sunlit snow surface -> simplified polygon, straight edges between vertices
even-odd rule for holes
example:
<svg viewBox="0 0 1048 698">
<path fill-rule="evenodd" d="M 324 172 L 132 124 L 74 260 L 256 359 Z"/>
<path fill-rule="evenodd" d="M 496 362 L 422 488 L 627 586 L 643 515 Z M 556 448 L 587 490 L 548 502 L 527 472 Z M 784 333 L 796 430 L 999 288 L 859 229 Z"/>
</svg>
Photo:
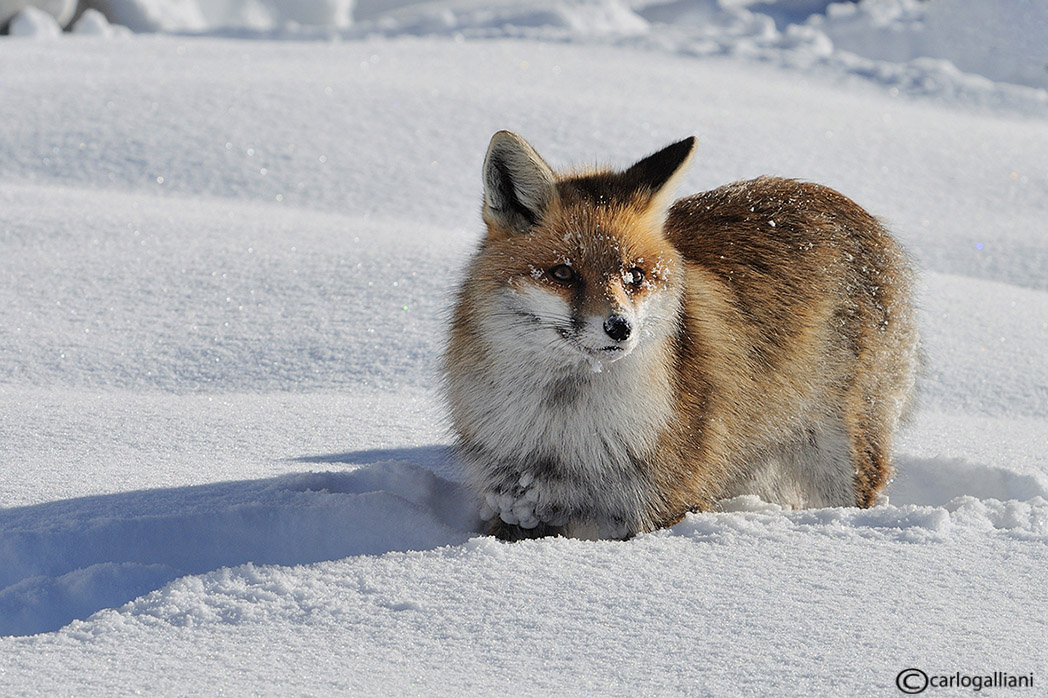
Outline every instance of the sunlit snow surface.
<svg viewBox="0 0 1048 698">
<path fill-rule="evenodd" d="M 824 59 L 772 15 L 756 52 L 743 49 L 740 9 L 721 17 L 706 43 L 680 19 L 671 33 L 651 30 L 662 20 L 636 3 L 575 3 L 577 12 L 605 12 L 580 29 L 554 10 L 513 15 L 501 4 L 418 5 L 384 17 L 359 0 L 356 21 L 327 41 L 121 34 L 95 19 L 93 35 L 0 41 L 0 635 L 0 694 L 380 694 L 837 695 L 890 694 L 899 671 L 1029 674 L 1048 681 L 1044 580 L 1048 559 L 1048 131 L 1043 88 L 990 82 L 991 60 L 982 77 L 904 56 L 867 56 L 871 71 L 848 68 L 843 52 Z M 521 132 L 553 164 L 626 163 L 691 133 L 701 142 L 682 194 L 762 173 L 802 177 L 836 187 L 885 220 L 917 258 L 928 364 L 918 413 L 897 444 L 898 473 L 884 507 L 787 512 L 745 497 L 661 532 L 623 543 L 546 540 L 507 545 L 477 535 L 476 514 L 448 449 L 435 372 L 451 290 L 479 233 L 480 165 L 488 138 L 499 127 Z"/>
</svg>

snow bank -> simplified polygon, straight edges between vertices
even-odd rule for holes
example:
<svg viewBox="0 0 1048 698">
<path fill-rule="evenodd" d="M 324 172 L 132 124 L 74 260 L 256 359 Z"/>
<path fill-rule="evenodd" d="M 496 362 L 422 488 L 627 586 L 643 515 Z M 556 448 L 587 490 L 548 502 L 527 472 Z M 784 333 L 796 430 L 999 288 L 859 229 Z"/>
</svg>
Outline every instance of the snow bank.
<svg viewBox="0 0 1048 698">
<path fill-rule="evenodd" d="M 0 557 L 5 563 L 0 575 L 0 635 L 24 635 L 53 631 L 102 608 L 117 607 L 181 577 L 245 564 L 294 566 L 355 556 L 463 545 L 481 529 L 474 501 L 462 487 L 410 462 L 379 460 L 346 472 L 309 472 L 265 480 L 221 483 L 194 487 L 121 493 L 0 510 Z M 909 543 L 940 543 L 982 532 L 993 532 L 1026 542 L 1048 542 L 1048 479 L 942 458 L 926 460 L 906 459 L 899 465 L 906 478 L 891 489 L 891 499 L 908 503 L 902 506 L 882 505 L 870 510 L 832 509 L 785 512 L 752 496 L 723 502 L 723 514 L 695 514 L 661 536 L 671 535 L 731 545 L 756 538 L 783 540 L 796 534 Z M 183 617 L 188 610 L 167 608 L 183 581 L 136 605 L 133 613 Z M 232 573 L 224 571 L 217 576 L 228 580 Z"/>
<path fill-rule="evenodd" d="M 27 7 L 16 14 L 9 24 L 8 31 L 11 36 L 40 39 L 57 39 L 61 33 L 61 27 L 52 15 L 35 7 Z"/>
<path fill-rule="evenodd" d="M 93 689 L 130 685 L 152 693 L 200 692 L 210 686 L 235 684 L 237 692 L 256 693 L 278 686 L 313 694 L 394 692 L 408 686 L 428 694 L 508 692 L 514 688 L 568 696 L 613 693 L 736 695 L 751 688 L 780 695 L 857 694 L 865 687 L 891 687 L 896 672 L 910 664 L 933 667 L 981 661 L 1037 670 L 1039 617 L 1029 611 L 1040 585 L 1039 563 L 1027 554 L 1044 546 L 1043 517 L 1037 534 L 1019 520 L 1031 509 L 1015 505 L 1014 529 L 960 513 L 969 503 L 959 501 L 952 511 L 926 507 L 861 511 L 821 510 L 786 515 L 739 512 L 691 516 L 675 529 L 624 543 L 539 540 L 509 546 L 484 537 L 445 547 L 347 558 L 297 567 L 245 564 L 182 578 L 52 635 L 5 639 L 6 663 L 0 686 L 21 687 L 30 679 L 41 694 L 88 682 Z M 109 659 L 105 674 L 91 673 L 103 652 Z M 1007 658 L 992 653 L 1015 634 Z M 950 641 L 969 637 L 972 623 L 983 629 L 973 642 Z M 121 567 L 112 566 L 107 577 L 120 581 Z"/>
<path fill-rule="evenodd" d="M 111 22 L 126 26 L 137 32 L 212 32 L 237 28 L 255 31 L 269 31 L 279 28 L 293 28 L 299 25 L 343 29 L 351 24 L 353 0 L 87 0 L 87 6 L 102 12 Z"/>
<path fill-rule="evenodd" d="M 94 9 L 86 9 L 71 27 L 72 32 L 77 34 L 104 37 L 110 37 L 120 35 L 126 35 L 129 31 L 126 27 L 111 24 L 104 14 Z"/>
<path fill-rule="evenodd" d="M 923 2 L 919 0 L 865 0 L 857 4 L 843 3 L 830 5 L 826 16 L 815 15 L 808 23 L 825 33 L 837 49 L 880 61 L 906 63 L 922 58 L 948 61 L 960 70 L 998 81 L 1048 89 L 1048 4 L 1036 2 L 1018 3 L 1011 0 L 939 0 L 935 2 Z"/>
<path fill-rule="evenodd" d="M 380 462 L 348 472 L 305 473 L 269 480 L 119 494 L 0 510 L 0 561 L 0 635 L 46 633 L 105 607 L 115 607 L 179 577 L 247 563 L 293 565 L 401 550 L 418 550 L 463 543 L 479 526 L 472 500 L 460 487 L 410 463 Z"/>
<path fill-rule="evenodd" d="M 896 92 L 1031 110 L 1048 108 L 1048 45 L 1043 32 L 1048 23 L 1048 5 L 997 0 L 976 3 L 969 0 L 864 0 L 857 2 L 746 0 L 538 0 L 523 5 L 512 0 L 371 0 L 357 5 L 351 0 L 311 0 L 304 2 L 265 0 L 90 0 L 86 5 L 105 14 L 109 22 L 140 32 L 226 34 L 275 38 L 401 36 L 442 36 L 459 38 L 520 38 L 639 46 L 691 56 L 729 55 L 847 78 L 874 81 Z M 28 15 L 20 20 L 18 33 L 47 34 L 39 15 Z M 48 9 L 63 24 L 72 13 L 57 7 Z"/>
<path fill-rule="evenodd" d="M 26 15 L 21 20 L 21 24 L 32 21 L 35 16 L 39 20 L 39 13 L 43 13 L 52 18 L 54 22 L 61 26 L 65 26 L 73 17 L 77 7 L 77 0 L 0 0 L 0 28 L 21 13 Z M 27 8 L 30 12 L 26 13 Z"/>
<path fill-rule="evenodd" d="M 529 3 L 525 9 L 512 2 L 487 2 L 481 5 L 465 0 L 439 2 L 417 2 L 386 11 L 376 8 L 365 14 L 351 36 L 412 34 L 475 37 L 518 36 L 563 40 L 600 40 L 639 45 L 691 55 L 732 55 L 871 79 L 906 92 L 956 95 L 981 101 L 1046 100 L 1048 95 L 1003 89 L 975 76 L 1044 90 L 1048 85 L 1048 44 L 1044 37 L 1048 8 L 1033 2 L 1020 5 L 1003 0 L 986 3 L 952 0 L 929 3 L 918 0 L 865 0 L 857 5 L 851 3 L 708 0 L 678 0 L 670 2 L 627 2 L 623 0 L 582 0 Z"/>
</svg>

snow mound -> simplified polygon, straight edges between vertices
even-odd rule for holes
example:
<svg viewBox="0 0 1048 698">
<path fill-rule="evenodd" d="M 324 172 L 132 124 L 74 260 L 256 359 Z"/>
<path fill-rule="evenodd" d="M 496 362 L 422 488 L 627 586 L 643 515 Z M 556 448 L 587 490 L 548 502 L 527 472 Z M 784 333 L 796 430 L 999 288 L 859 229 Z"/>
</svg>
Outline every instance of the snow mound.
<svg viewBox="0 0 1048 698">
<path fill-rule="evenodd" d="M 1048 4 L 1041 2 L 1018 3 L 1013 0 L 939 0 L 935 2 L 923 2 L 919 0 L 864 0 L 858 4 L 844 3 L 829 5 L 827 15 L 814 15 L 808 22 L 824 33 L 838 49 L 880 61 L 907 63 L 920 58 L 946 60 L 962 71 L 980 75 L 991 80 L 1048 89 Z"/>
<path fill-rule="evenodd" d="M 959 496 L 944 507 L 883 505 L 870 509 L 828 509 L 787 512 L 748 496 L 723 503 L 730 513 L 692 514 L 672 529 L 623 542 L 588 543 L 563 539 L 547 539 L 508 544 L 485 537 L 468 538 L 466 530 L 447 537 L 448 546 L 390 544 L 390 551 L 418 551 L 390 554 L 369 560 L 356 557 L 295 569 L 248 563 L 175 580 L 117 610 L 98 613 L 93 624 L 73 624 L 72 633 L 104 628 L 118 619 L 180 627 L 258 624 L 277 620 L 315 623 L 323 616 L 338 624 L 345 615 L 359 613 L 361 604 L 372 613 L 421 613 L 424 618 L 444 602 L 442 592 L 434 591 L 435 598 L 404 591 L 405 579 L 438 557 L 446 561 L 449 578 L 426 583 L 455 586 L 455 576 L 483 575 L 495 563 L 513 568 L 534 561 L 555 576 L 565 570 L 556 560 L 577 559 L 598 578 L 607 569 L 593 560 L 610 556 L 625 562 L 679 540 L 715 548 L 705 551 L 711 561 L 718 558 L 718 551 L 771 546 L 787 554 L 795 546 L 811 546 L 821 539 L 852 545 L 870 541 L 939 546 L 974 540 L 975 535 L 998 536 L 1007 541 L 1042 543 L 1048 541 L 1048 500 L 1036 495 L 1027 501 L 982 500 L 972 496 Z M 419 483 L 406 482 L 420 474 L 408 467 L 385 472 L 380 467 L 361 471 L 361 481 L 352 483 L 331 473 L 305 475 L 302 484 L 334 484 L 336 489 L 365 489 L 381 482 L 412 491 Z M 501 590 L 510 578 L 526 584 L 536 570 L 520 570 L 509 578 L 505 569 L 492 578 Z M 386 569 L 397 578 L 376 582 L 375 569 Z M 164 569 L 137 569 L 138 576 L 146 579 L 151 572 L 162 578 Z M 107 571 L 109 578 L 133 572 L 116 567 Z M 354 570 L 367 567 L 369 583 Z M 434 490 L 425 485 L 423 498 L 433 496 Z M 940 463 L 947 477 L 950 464 Z"/>
<path fill-rule="evenodd" d="M 690 56 L 734 56 L 842 77 L 873 81 L 897 93 L 948 98 L 964 102 L 1042 109 L 1048 102 L 1048 42 L 1043 40 L 1048 6 L 1027 3 L 1019 7 L 1005 0 L 983 3 L 949 0 L 927 4 L 918 0 L 865 0 L 859 4 L 825 2 L 749 2 L 745 0 L 678 0 L 667 2 L 627 2 L 623 0 L 582 0 L 528 3 L 526 10 L 513 1 L 495 0 L 479 4 L 470 0 L 445 0 L 438 2 L 419 2 L 387 10 L 375 8 L 363 15 L 346 37 L 416 35 L 467 38 L 520 37 L 562 41 L 597 41 L 636 46 Z"/>
<path fill-rule="evenodd" d="M 137 32 L 186 32 L 201 33 L 237 29 L 257 31 L 270 31 L 283 28 L 293 29 L 298 26 L 343 29 L 351 25 L 353 0 L 88 0 L 87 5 L 104 13 L 111 22 L 126 26 Z"/>
<path fill-rule="evenodd" d="M 87 9 L 76 21 L 71 28 L 72 33 L 86 36 L 109 37 L 120 35 L 126 35 L 130 30 L 125 26 L 111 24 L 103 13 L 95 9 Z"/>
<path fill-rule="evenodd" d="M 974 498 L 990 500 L 1027 500 L 1039 498 L 1048 498 L 1048 478 L 1038 473 L 1028 475 L 1001 468 L 988 466 L 954 458 L 935 458 L 925 459 L 909 457 L 901 460 L 893 485 L 889 490 L 891 502 L 896 505 L 922 505 L 945 506 L 964 498 Z"/>
<path fill-rule="evenodd" d="M 970 496 L 960 496 L 941 507 L 909 505 L 903 506 L 883 505 L 864 510 L 835 508 L 784 512 L 772 510 L 769 504 L 752 497 L 740 497 L 723 503 L 727 513 L 692 514 L 671 530 L 671 534 L 710 540 L 722 543 L 737 543 L 739 538 L 754 537 L 781 539 L 793 534 L 814 534 L 849 538 L 909 543 L 942 542 L 951 536 L 985 532 L 998 532 L 1018 540 L 1048 542 L 1048 500 L 1038 495 L 1026 501 L 982 499 Z"/>
<path fill-rule="evenodd" d="M 307 472 L 272 479 L 109 495 L 0 510 L 0 558 L 6 562 L 0 574 L 0 635 L 26 635 L 54 630 L 101 609 L 116 606 L 163 587 L 135 605 L 136 613 L 163 617 L 173 625 L 213 621 L 225 612 L 208 605 L 186 609 L 176 603 L 186 589 L 209 590 L 206 598 L 214 598 L 217 586 L 247 584 L 255 565 L 299 565 L 356 556 L 463 545 L 482 528 L 472 497 L 460 486 L 413 462 L 379 460 L 347 472 Z M 912 475 L 891 496 L 913 504 L 879 506 L 869 510 L 829 509 L 786 512 L 753 496 L 723 501 L 722 513 L 692 514 L 672 529 L 653 536 L 679 536 L 724 544 L 747 538 L 782 540 L 798 535 L 929 544 L 974 532 L 999 533 L 1019 540 L 1048 542 L 1048 485 L 1040 479 L 944 459 L 926 462 L 908 461 L 905 470 Z M 953 483 L 952 498 L 941 505 L 929 505 L 946 495 L 937 483 Z M 486 539 L 471 541 L 465 549 L 502 545 Z M 339 461 L 338 455 L 305 460 Z M 259 590 L 253 587 L 250 601 L 259 601 Z M 272 589 L 269 595 L 280 602 L 281 592 Z M 267 579 L 287 573 L 266 572 Z M 228 600 L 228 589 L 217 596 Z"/>
<path fill-rule="evenodd" d="M 162 564 L 144 564 L 111 562 L 91 565 L 56 576 L 40 575 L 28 577 L 5 588 L 0 588 L 0 635 L 28 635 L 55 630 L 69 624 L 73 619 L 86 618 L 99 609 L 117 607 L 136 597 L 146 594 L 181 576 L 179 570 Z"/>
<path fill-rule="evenodd" d="M 524 4 L 510 0 L 392 0 L 355 3 L 351 0 L 220 0 L 90 0 L 86 6 L 104 13 L 109 22 L 140 32 L 211 34 L 272 38 L 339 37 L 356 40 L 377 36 L 440 36 L 467 39 L 512 37 L 564 42 L 635 46 L 688 56 L 733 56 L 850 79 L 873 81 L 897 93 L 948 98 L 962 102 L 1041 111 L 1048 105 L 1048 43 L 1043 32 L 1048 23 L 1048 4 L 993 0 L 972 3 L 967 0 L 864 0 L 858 3 L 784 0 L 538 0 Z M 38 16 L 27 29 L 28 19 L 22 19 L 19 32 L 49 33 Z"/>
<path fill-rule="evenodd" d="M 11 36 L 38 39 L 57 39 L 61 34 L 61 28 L 54 16 L 40 9 L 30 6 L 17 13 L 11 21 L 8 29 Z"/>
<path fill-rule="evenodd" d="M 481 4 L 466 1 L 421 3 L 384 12 L 377 12 L 369 22 L 363 23 L 354 33 L 359 36 L 380 32 L 385 35 L 444 35 L 477 38 L 508 37 L 530 37 L 543 39 L 580 40 L 644 35 L 650 31 L 650 24 L 620 0 L 539 0 L 525 4 L 498 0 Z"/>
<path fill-rule="evenodd" d="M 136 32 L 152 32 L 165 31 L 170 32 L 191 31 L 202 32 L 210 28 L 204 16 L 195 0 L 90 0 L 89 7 L 103 13 L 111 22 L 125 26 Z"/>
<path fill-rule="evenodd" d="M 31 634 L 54 630 L 104 607 L 115 607 L 177 578 L 244 563 L 292 565 L 400 550 L 417 550 L 462 543 L 480 526 L 470 498 L 461 487 L 409 462 L 382 462 L 347 472 L 306 473 L 265 480 L 117 494 L 0 510 L 0 557 L 5 563 L 0 571 L 0 635 Z"/>
<path fill-rule="evenodd" d="M 77 8 L 77 0 L 0 0 L 0 27 L 10 22 L 13 18 L 27 10 L 32 10 L 29 14 L 29 19 L 23 18 L 23 24 L 28 21 L 39 21 L 39 15 L 33 20 L 33 15 L 37 13 L 43 13 L 51 17 L 54 23 L 60 26 L 65 26 L 72 18 Z"/>
<path fill-rule="evenodd" d="M 737 497 L 720 503 L 721 513 L 692 515 L 672 530 L 673 534 L 714 539 L 724 541 L 741 534 L 780 537 L 786 532 L 813 532 L 825 535 L 910 542 L 927 542 L 941 540 L 948 536 L 993 531 L 1021 540 L 1048 541 L 1048 478 L 1039 473 L 1028 475 L 953 458 L 923 458 L 902 457 L 898 465 L 898 474 L 888 490 L 889 495 L 881 505 L 866 510 L 842 508 L 816 510 L 788 511 L 753 496 Z"/>
</svg>

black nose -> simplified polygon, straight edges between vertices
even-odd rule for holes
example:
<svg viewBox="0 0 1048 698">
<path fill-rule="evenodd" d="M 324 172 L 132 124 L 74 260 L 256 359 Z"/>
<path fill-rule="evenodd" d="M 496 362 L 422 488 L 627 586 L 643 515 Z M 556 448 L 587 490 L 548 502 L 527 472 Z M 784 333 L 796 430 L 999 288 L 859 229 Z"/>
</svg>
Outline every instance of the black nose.
<svg viewBox="0 0 1048 698">
<path fill-rule="evenodd" d="M 605 322 L 603 326 L 606 333 L 614 340 L 620 342 L 625 340 L 631 335 L 631 326 L 629 320 L 620 315 L 611 315 Z"/>
</svg>

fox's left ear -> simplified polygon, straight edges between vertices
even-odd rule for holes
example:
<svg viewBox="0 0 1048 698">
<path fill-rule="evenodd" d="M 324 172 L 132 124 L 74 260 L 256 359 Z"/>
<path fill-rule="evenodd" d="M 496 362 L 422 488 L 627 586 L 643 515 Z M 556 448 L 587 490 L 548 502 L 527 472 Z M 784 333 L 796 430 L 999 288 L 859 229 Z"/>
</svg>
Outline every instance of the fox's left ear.
<svg viewBox="0 0 1048 698">
<path fill-rule="evenodd" d="M 657 152 L 641 160 L 623 172 L 622 175 L 631 188 L 641 194 L 647 194 L 650 198 L 649 206 L 654 209 L 667 210 L 673 200 L 674 193 L 689 164 L 696 145 L 696 139 L 692 136 L 668 146 Z"/>
<path fill-rule="evenodd" d="M 503 130 L 494 134 L 490 142 L 484 165 L 484 219 L 490 226 L 515 234 L 526 233 L 541 221 L 549 208 L 558 198 L 554 173 L 533 148 L 523 138 L 512 132 Z"/>
</svg>

